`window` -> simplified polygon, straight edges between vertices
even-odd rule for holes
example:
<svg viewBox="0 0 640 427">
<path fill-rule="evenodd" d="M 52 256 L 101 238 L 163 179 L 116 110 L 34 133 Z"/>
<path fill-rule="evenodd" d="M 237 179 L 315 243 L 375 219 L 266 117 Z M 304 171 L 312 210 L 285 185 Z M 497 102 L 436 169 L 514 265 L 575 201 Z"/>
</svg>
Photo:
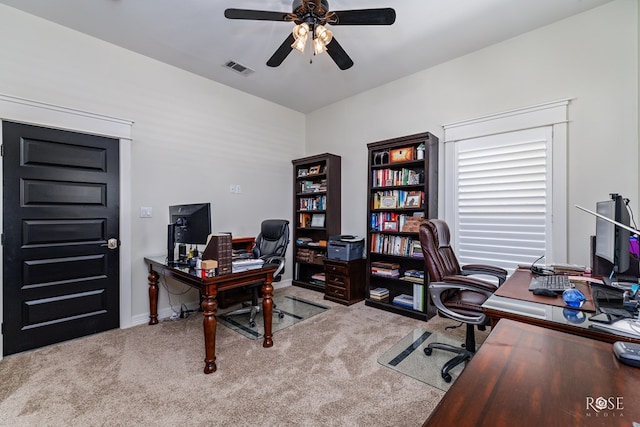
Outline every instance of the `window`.
<svg viewBox="0 0 640 427">
<path fill-rule="evenodd" d="M 445 219 L 453 228 L 453 246 L 462 264 L 481 263 L 500 266 L 512 272 L 519 264 L 529 264 L 542 255 L 546 255 L 546 262 L 566 262 L 566 167 L 566 101 L 539 106 L 457 124 L 445 126 Z"/>
</svg>

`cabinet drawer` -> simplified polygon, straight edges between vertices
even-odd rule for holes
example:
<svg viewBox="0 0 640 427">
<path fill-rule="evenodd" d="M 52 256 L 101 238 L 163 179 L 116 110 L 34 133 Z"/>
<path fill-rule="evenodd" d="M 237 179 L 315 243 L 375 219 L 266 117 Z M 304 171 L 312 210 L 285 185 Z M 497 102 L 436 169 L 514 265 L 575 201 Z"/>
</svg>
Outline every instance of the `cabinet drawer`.
<svg viewBox="0 0 640 427">
<path fill-rule="evenodd" d="M 348 275 L 348 270 L 346 266 L 344 265 L 340 265 L 328 263 L 325 263 L 325 274 L 344 275 L 342 276 Z"/>
<path fill-rule="evenodd" d="M 347 278 L 344 276 L 340 276 L 332 274 L 326 274 L 326 283 L 336 286 L 343 287 L 343 288 L 346 286 L 347 282 Z"/>
<path fill-rule="evenodd" d="M 338 287 L 327 284 L 325 288 L 325 294 L 328 295 L 336 297 L 345 298 L 346 298 L 346 289 L 343 287 Z"/>
</svg>

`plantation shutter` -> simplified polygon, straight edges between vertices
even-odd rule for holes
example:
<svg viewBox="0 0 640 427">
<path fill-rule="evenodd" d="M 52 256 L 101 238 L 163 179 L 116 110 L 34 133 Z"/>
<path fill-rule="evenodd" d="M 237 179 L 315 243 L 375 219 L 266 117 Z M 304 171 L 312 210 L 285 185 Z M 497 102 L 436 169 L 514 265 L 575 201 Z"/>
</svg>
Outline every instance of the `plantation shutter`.
<svg viewBox="0 0 640 427">
<path fill-rule="evenodd" d="M 551 191 L 552 168 L 551 145 L 553 130 L 551 126 L 547 126 L 463 140 L 455 142 L 454 155 L 455 183 L 452 187 L 454 192 L 454 219 L 455 223 L 454 246 L 461 265 L 477 263 L 500 266 L 512 272 L 519 264 L 528 264 L 547 252 L 552 230 L 551 223 L 552 202 Z"/>
</svg>

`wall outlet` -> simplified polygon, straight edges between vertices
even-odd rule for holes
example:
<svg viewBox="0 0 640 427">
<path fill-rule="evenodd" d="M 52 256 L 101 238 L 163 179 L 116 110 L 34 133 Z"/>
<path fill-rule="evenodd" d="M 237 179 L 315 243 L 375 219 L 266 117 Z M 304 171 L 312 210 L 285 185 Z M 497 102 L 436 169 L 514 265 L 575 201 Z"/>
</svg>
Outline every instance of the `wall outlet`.
<svg viewBox="0 0 640 427">
<path fill-rule="evenodd" d="M 230 192 L 234 194 L 240 194 L 241 192 L 241 186 L 238 184 L 231 184 L 230 187 Z"/>
</svg>

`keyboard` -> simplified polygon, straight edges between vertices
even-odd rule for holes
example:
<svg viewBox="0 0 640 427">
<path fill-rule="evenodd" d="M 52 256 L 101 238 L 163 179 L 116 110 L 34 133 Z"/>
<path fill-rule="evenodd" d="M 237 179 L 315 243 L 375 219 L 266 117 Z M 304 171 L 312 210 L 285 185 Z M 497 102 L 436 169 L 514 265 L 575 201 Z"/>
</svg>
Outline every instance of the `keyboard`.
<svg viewBox="0 0 640 427">
<path fill-rule="evenodd" d="M 537 276 L 532 279 L 529 286 L 529 290 L 540 289 L 547 289 L 556 292 L 562 292 L 567 289 L 575 287 L 571 283 L 568 276 L 564 275 L 548 275 L 544 276 Z"/>
</svg>

